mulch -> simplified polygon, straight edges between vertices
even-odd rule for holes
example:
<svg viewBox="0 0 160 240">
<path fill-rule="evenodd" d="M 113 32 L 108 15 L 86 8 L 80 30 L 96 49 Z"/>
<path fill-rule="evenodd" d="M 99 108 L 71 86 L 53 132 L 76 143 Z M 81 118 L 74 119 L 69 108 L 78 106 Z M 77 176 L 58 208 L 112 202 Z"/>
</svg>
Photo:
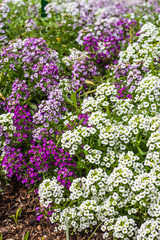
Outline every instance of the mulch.
<svg viewBox="0 0 160 240">
<path fill-rule="evenodd" d="M 12 184 L 8 185 L 0 196 L 0 240 L 1 240 L 1 235 L 3 236 L 2 240 L 66 240 L 66 235 L 64 231 L 54 232 L 54 226 L 50 224 L 48 220 L 44 218 L 40 222 L 36 220 L 36 213 L 35 208 L 39 207 L 39 202 L 34 191 L 30 192 L 25 188 L 21 185 L 16 182 L 12 182 Z M 82 234 L 70 235 L 70 240 L 88 240 L 92 233 L 88 234 L 80 233 Z M 15 216 L 17 211 L 20 207 L 22 210 L 21 217 L 18 217 L 17 225 L 14 220 L 13 215 Z M 90 239 L 93 240 L 102 240 L 103 238 L 101 232 L 96 232 L 96 235 Z M 24 238 L 28 231 L 30 236 L 26 239 Z"/>
</svg>

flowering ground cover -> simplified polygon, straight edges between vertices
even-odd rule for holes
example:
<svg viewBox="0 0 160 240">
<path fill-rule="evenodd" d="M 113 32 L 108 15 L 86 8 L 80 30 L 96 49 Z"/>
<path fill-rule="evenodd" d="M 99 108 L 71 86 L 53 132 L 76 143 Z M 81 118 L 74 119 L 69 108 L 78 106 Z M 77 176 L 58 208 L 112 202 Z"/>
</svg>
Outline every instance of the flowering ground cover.
<svg viewBox="0 0 160 240">
<path fill-rule="evenodd" d="M 72 240 L 88 239 L 156 240 L 160 239 L 160 67 L 160 1 L 142 1 L 138 4 L 128 6 L 108 0 L 80 0 L 49 1 L 45 8 L 46 17 L 42 18 L 40 0 L 2 0 L 0 4 L 0 160 L 0 176 L 2 205 L 0 217 L 2 222 L 0 239 L 6 239 L 11 236 L 15 239 L 61 239 Z M 15 189 L 11 194 L 11 203 L 16 202 L 10 210 L 10 204 L 4 207 L 13 184 Z M 29 228 L 30 220 L 25 216 L 34 217 L 34 227 Z M 9 236 L 5 227 L 12 222 L 12 229 Z M 15 206 L 20 206 L 12 216 L 8 214 Z M 31 202 L 26 201 L 26 207 L 22 201 L 31 195 Z M 14 191 L 19 193 L 21 198 L 14 197 Z M 30 213 L 25 209 L 30 206 Z M 26 224 L 26 231 L 22 231 Z M 19 221 L 20 227 L 16 228 Z M 25 197 L 21 193 L 25 192 Z M 17 205 L 18 200 L 21 204 Z"/>
</svg>

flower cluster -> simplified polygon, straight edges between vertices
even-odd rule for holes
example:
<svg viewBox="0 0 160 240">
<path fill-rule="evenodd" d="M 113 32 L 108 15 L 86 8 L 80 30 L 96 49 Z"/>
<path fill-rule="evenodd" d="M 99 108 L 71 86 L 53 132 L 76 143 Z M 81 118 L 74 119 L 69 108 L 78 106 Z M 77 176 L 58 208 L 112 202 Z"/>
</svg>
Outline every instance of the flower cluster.
<svg viewBox="0 0 160 240">
<path fill-rule="evenodd" d="M 56 167 L 57 177 L 58 182 L 60 182 L 60 183 L 68 188 L 71 184 L 71 183 L 70 179 L 76 177 L 74 173 L 71 169 L 75 167 L 76 167 L 76 165 L 72 160 L 69 153 L 65 152 L 64 151 L 63 149 L 56 147 L 55 143 L 51 140 L 48 141 L 47 142 L 45 138 L 41 141 L 44 142 L 40 145 L 32 145 L 30 151 L 29 149 L 28 153 L 30 157 L 30 161 L 29 166 L 27 170 L 28 173 L 31 172 L 37 175 L 39 180 L 40 173 L 48 172 L 50 168 Z M 35 176 L 30 176 L 28 177 L 32 177 L 32 185 L 35 180 Z"/>
<path fill-rule="evenodd" d="M 39 191 L 40 195 L 41 193 L 42 199 L 41 197 L 40 202 L 44 207 L 48 207 L 50 203 L 52 203 L 53 199 L 52 201 L 52 196 L 55 196 L 56 198 L 56 203 L 59 204 L 62 200 L 63 202 L 63 199 L 64 187 L 59 185 L 54 177 L 51 180 L 47 179 L 46 178 L 40 186 Z M 50 195 L 50 199 L 48 198 Z"/>
<path fill-rule="evenodd" d="M 42 38 L 28 38 L 24 40 L 18 39 L 14 42 L 9 42 L 8 46 L 2 48 L 0 59 L 1 66 L 0 67 L 4 75 L 2 75 L 4 80 L 3 84 L 7 85 L 8 92 L 10 92 L 10 84 L 7 80 L 5 76 L 9 69 L 13 69 L 8 73 L 7 77 L 13 81 L 17 78 L 21 80 L 26 79 L 26 80 L 30 87 L 38 87 L 42 88 L 42 92 L 44 92 L 48 86 L 50 84 L 54 85 L 58 79 L 58 70 L 55 64 L 57 60 L 58 56 L 56 51 L 51 49 L 47 48 L 46 41 Z"/>
<path fill-rule="evenodd" d="M 37 144 L 33 142 L 28 151 L 27 154 L 23 153 L 22 148 L 8 147 L 12 145 L 8 143 L 3 147 L 3 154 L 2 165 L 7 173 L 7 177 L 12 177 L 14 174 L 19 182 L 19 181 L 27 186 L 33 185 L 41 180 L 43 175 L 46 173 L 50 176 L 50 172 L 54 171 L 57 176 L 57 181 L 62 185 L 68 189 L 71 184 L 71 180 L 77 176 L 74 173 L 74 169 L 76 166 L 69 154 L 62 149 L 57 147 L 52 140 L 46 141 L 45 137 L 42 141 L 42 144 Z M 23 134 L 23 137 L 27 138 L 27 134 Z M 21 137 L 20 134 L 17 133 L 18 137 Z"/>
<path fill-rule="evenodd" d="M 67 1 L 69 0 L 61 2 L 55 2 L 48 4 L 45 8 L 47 15 L 48 18 L 50 18 L 56 13 L 60 14 L 63 18 L 61 23 L 64 24 L 67 22 L 65 16 L 67 16 L 71 17 L 71 20 L 67 25 L 72 27 L 72 30 L 74 30 L 78 27 L 83 27 L 81 26 L 87 25 L 93 23 L 93 12 L 91 11 L 92 9 L 88 6 L 87 8 L 87 3 L 86 5 L 85 1 L 81 1 L 77 0 L 73 2 L 74 1 Z"/>
<path fill-rule="evenodd" d="M 159 238 L 160 230 L 160 225 L 159 220 L 149 219 L 151 220 L 148 220 L 141 225 L 141 227 L 138 232 L 137 240 L 152 239 L 157 239 Z"/>
<path fill-rule="evenodd" d="M 97 68 L 94 63 L 95 62 L 90 61 L 87 61 L 87 58 L 86 60 L 74 61 L 72 73 L 72 87 L 74 91 L 79 89 L 82 85 L 85 85 L 86 80 L 88 81 L 93 80 L 94 76 L 98 76 L 99 74 L 99 72 Z"/>
<path fill-rule="evenodd" d="M 145 113 L 156 114 L 154 113 L 159 112 L 160 106 L 160 78 L 151 74 L 148 74 L 147 77 L 143 78 L 140 85 L 137 88 L 135 92 L 136 92 L 136 95 L 135 100 L 140 103 L 139 104 L 138 108 L 142 110 Z"/>
<path fill-rule="evenodd" d="M 160 36 L 157 27 L 150 22 L 149 22 L 142 26 L 141 30 L 139 32 L 139 36 L 137 42 L 134 42 L 131 46 L 130 44 L 126 50 L 121 52 L 120 55 L 119 65 L 122 65 L 126 63 L 135 64 L 141 63 L 142 65 L 142 69 L 144 68 L 151 69 L 151 66 L 157 66 L 158 62 L 159 62 L 160 48 Z"/>
<path fill-rule="evenodd" d="M 111 60 L 114 62 L 112 63 L 117 63 L 117 59 L 119 52 L 128 41 L 129 35 L 129 30 L 132 25 L 134 26 L 136 23 L 134 20 L 132 21 L 128 19 L 113 17 L 114 18 L 101 18 L 97 20 L 94 24 L 93 28 L 86 28 L 86 30 L 84 33 L 83 29 L 79 34 L 77 40 L 80 45 L 84 45 L 85 50 L 92 59 L 93 57 L 98 65 L 108 67 Z"/>
<path fill-rule="evenodd" d="M 85 86 L 86 89 L 86 83 L 89 81 L 93 81 L 94 79 L 94 77 L 98 77 L 100 73 L 97 67 L 94 62 L 89 57 L 85 52 L 82 52 L 75 49 L 71 49 L 70 51 L 71 53 L 68 57 L 64 57 L 63 60 L 63 61 L 67 67 L 71 72 L 71 74 L 68 78 L 68 80 L 66 77 L 66 82 L 68 89 L 74 91 L 78 90 L 81 86 Z M 64 80 L 62 78 L 62 84 Z"/>
<path fill-rule="evenodd" d="M 124 98 L 132 98 L 134 95 L 134 93 L 139 83 L 142 79 L 144 74 L 143 73 L 140 69 L 140 64 L 128 65 L 127 63 L 125 66 L 125 69 L 123 65 L 123 68 L 120 66 L 119 65 L 115 67 L 114 72 L 116 79 L 115 85 L 117 89 L 117 96 L 119 99 Z M 147 71 L 146 69 L 145 74 Z"/>
<path fill-rule="evenodd" d="M 127 237 L 133 237 L 133 239 L 137 239 L 134 236 L 137 229 L 136 224 L 134 220 L 129 218 L 126 216 L 121 216 L 123 217 L 119 217 L 116 222 L 114 226 L 113 225 L 109 224 L 111 225 L 107 228 L 110 230 L 112 229 L 112 225 L 113 227 L 114 232 L 113 236 L 116 238 L 119 238 L 127 240 L 130 239 Z M 107 225 L 106 222 L 105 225 Z M 106 235 L 105 236 L 106 238 Z"/>
<path fill-rule="evenodd" d="M 33 117 L 34 123 L 35 124 L 43 124 L 48 122 L 55 122 L 58 123 L 59 119 L 62 119 L 63 117 L 64 116 L 60 113 L 66 111 L 66 108 L 62 105 L 64 100 L 62 96 L 62 90 L 57 88 L 53 89 L 51 90 L 53 91 L 49 91 L 48 98 L 47 100 L 42 100 L 39 106 L 38 105 L 38 110 Z M 48 127 L 49 125 L 49 123 L 48 123 Z M 47 128 L 47 125 L 46 126 Z"/>
<path fill-rule="evenodd" d="M 8 14 L 10 11 L 10 9 L 7 4 L 3 3 L 1 3 L 0 6 L 0 45 L 5 45 L 8 41 L 6 33 L 6 29 L 7 27 L 5 21 L 8 20 L 8 24 L 9 23 L 9 19 L 7 19 L 8 15 Z"/>
<path fill-rule="evenodd" d="M 139 83 L 148 72 L 152 74 L 152 70 L 154 76 L 154 72 L 153 69 L 157 68 L 159 61 L 159 32 L 156 26 L 151 23 L 152 22 L 147 22 L 146 24 L 142 26 L 141 30 L 138 32 L 136 41 L 128 46 L 128 47 L 125 51 L 121 51 L 119 55 L 120 57 L 118 66 L 115 67 L 114 72 L 115 77 L 116 75 L 116 80 L 115 84 L 117 89 L 118 89 L 118 93 L 117 97 L 120 98 L 131 98 L 135 95 L 135 91 Z"/>
<path fill-rule="evenodd" d="M 10 143 L 10 139 L 13 135 L 13 134 L 16 130 L 16 128 L 13 123 L 13 118 L 14 114 L 12 113 L 9 113 L 5 114 L 1 114 L 0 117 L 0 141 L 1 139 L 0 144 L 0 149 L 2 152 L 5 145 Z"/>
<path fill-rule="evenodd" d="M 50 218 L 51 223 L 59 222 L 58 230 L 65 229 L 65 220 L 67 216 L 69 227 L 76 231 L 82 231 L 101 222 L 103 223 L 101 230 L 105 232 L 103 237 L 107 237 L 109 233 L 113 233 L 114 238 L 127 239 L 141 239 L 143 224 L 152 217 L 159 218 L 159 203 L 157 199 L 159 195 L 159 153 L 160 149 L 159 142 L 159 96 L 160 92 L 159 85 L 159 78 L 152 75 L 148 74 L 139 84 L 135 92 L 136 96 L 133 100 L 124 100 L 116 98 L 117 90 L 113 83 L 104 83 L 97 87 L 95 96 L 84 99 L 81 107 L 83 114 L 87 113 L 88 119 L 86 126 L 74 125 L 74 121 L 78 118 L 72 114 L 69 121 L 65 119 L 65 124 L 72 123 L 72 128 L 62 134 L 61 144 L 63 148 L 69 150 L 69 154 L 76 154 L 79 156 L 78 165 L 80 170 L 87 166 L 84 172 L 85 176 L 79 177 L 73 181 L 69 189 L 66 200 L 70 206 L 60 209 L 57 207 Z M 152 112 L 149 108 L 145 111 L 141 106 L 143 99 L 139 99 L 143 96 L 150 106 L 153 100 L 148 97 L 153 93 L 154 101 L 158 104 L 156 109 Z M 158 227 L 155 231 L 158 237 Z M 140 220 L 142 225 L 139 229 Z M 155 234 L 151 231 L 147 233 Z"/>
<path fill-rule="evenodd" d="M 5 155 L 3 157 L 2 161 L 2 165 L 4 168 L 7 174 L 7 177 L 11 178 L 14 174 L 19 182 L 19 180 L 21 180 L 23 172 L 24 172 L 24 166 L 26 166 L 26 160 L 25 162 L 26 154 L 22 153 L 22 149 L 20 148 L 15 149 L 14 147 L 10 147 L 6 146 L 4 147 Z M 23 178 L 22 183 L 26 182 L 25 181 Z"/>
<path fill-rule="evenodd" d="M 32 30 L 37 28 L 37 26 L 34 20 L 32 19 L 27 19 L 25 22 L 26 31 L 28 32 L 32 31 Z"/>
</svg>

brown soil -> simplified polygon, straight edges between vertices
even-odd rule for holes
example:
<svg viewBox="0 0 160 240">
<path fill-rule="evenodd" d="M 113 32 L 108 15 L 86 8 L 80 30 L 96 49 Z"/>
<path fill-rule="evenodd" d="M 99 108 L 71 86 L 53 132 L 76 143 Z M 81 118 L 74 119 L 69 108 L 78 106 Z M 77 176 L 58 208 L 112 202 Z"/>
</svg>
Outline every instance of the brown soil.
<svg viewBox="0 0 160 240">
<path fill-rule="evenodd" d="M 46 219 L 42 219 L 39 223 L 36 219 L 36 214 L 35 207 L 39 207 L 39 203 L 34 192 L 28 192 L 26 188 L 16 183 L 12 183 L 12 184 L 8 186 L 2 194 L 0 194 L 0 240 L 58 240 L 66 240 L 66 236 L 64 231 L 54 233 L 54 226 L 50 224 L 50 222 Z M 70 236 L 70 240 L 88 240 L 91 234 L 91 233 L 87 235 L 82 233 L 81 234 Z M 17 214 L 16 213 L 19 208 L 23 209 L 22 210 L 21 217 L 18 218 L 18 223 L 16 224 L 12 216 Z M 97 232 L 95 236 L 90 239 L 92 240 L 103 240 L 102 233 Z M 25 239 L 26 232 L 29 232 L 29 237 Z M 2 239 L 1 237 L 2 234 Z"/>
</svg>

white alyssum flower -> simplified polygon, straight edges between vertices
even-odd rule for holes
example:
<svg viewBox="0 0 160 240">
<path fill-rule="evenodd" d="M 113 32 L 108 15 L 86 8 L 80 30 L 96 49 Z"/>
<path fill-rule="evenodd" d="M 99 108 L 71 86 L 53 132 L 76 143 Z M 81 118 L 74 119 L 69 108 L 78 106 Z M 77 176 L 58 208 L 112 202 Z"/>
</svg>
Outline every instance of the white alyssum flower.
<svg viewBox="0 0 160 240">
<path fill-rule="evenodd" d="M 65 200 L 63 196 L 64 192 L 64 186 L 60 185 L 62 186 L 59 185 L 55 177 L 54 177 L 50 180 L 51 179 L 46 179 L 41 183 L 39 187 L 38 192 L 40 198 L 40 202 L 42 205 L 42 206 L 47 208 L 51 202 L 52 203 L 56 198 L 56 203 L 58 204 Z"/>
<path fill-rule="evenodd" d="M 129 238 L 133 237 L 134 240 L 135 238 L 135 234 L 137 231 L 137 227 L 135 221 L 133 219 L 129 218 L 126 216 L 122 216 L 118 218 L 117 218 L 116 222 L 114 226 L 113 232 L 113 236 L 116 238 L 122 239 L 129 240 Z"/>
<path fill-rule="evenodd" d="M 138 102 L 138 109 L 140 109 L 146 113 L 149 112 L 152 114 L 154 114 L 159 111 L 160 105 L 160 78 L 151 74 L 147 74 L 149 75 L 147 76 L 143 79 L 142 80 L 138 86 L 138 87 L 135 92 L 136 92 L 136 94 L 135 101 Z"/>
<path fill-rule="evenodd" d="M 139 33 L 140 33 L 140 36 L 139 36 L 137 41 L 130 45 L 128 47 L 125 51 L 121 51 L 120 54 L 119 66 L 120 65 L 121 65 L 128 62 L 131 64 L 143 63 L 143 66 L 147 68 L 150 68 L 151 64 L 155 65 L 158 63 L 160 54 L 160 34 L 158 28 L 150 22 L 149 22 L 142 26 L 142 27 Z"/>
<path fill-rule="evenodd" d="M 160 222 L 159 220 L 155 220 L 152 218 L 148 220 L 147 220 L 143 223 L 138 231 L 137 240 L 156 239 L 159 239 L 160 233 Z"/>
<path fill-rule="evenodd" d="M 72 129 L 63 133 L 61 140 L 62 148 L 74 154 L 79 158 L 78 162 L 83 168 L 85 164 L 90 167 L 85 169 L 86 175 L 73 180 L 65 199 L 57 197 L 52 198 L 55 205 L 55 210 L 50 219 L 52 223 L 59 222 L 59 230 L 66 228 L 65 221 L 67 216 L 69 227 L 75 232 L 85 230 L 91 226 L 95 226 L 102 222 L 102 229 L 106 238 L 110 233 L 116 238 L 128 240 L 133 239 L 158 239 L 159 219 L 159 210 L 160 164 L 159 160 L 160 154 L 160 129 L 159 98 L 159 77 L 148 74 L 137 87 L 135 99 L 129 100 L 120 100 L 115 97 L 117 93 L 114 85 L 108 82 L 100 85 L 97 89 L 95 96 L 84 99 L 82 106 L 82 112 L 88 114 L 88 121 L 86 126 L 76 124 Z M 64 119 L 65 124 L 75 123 L 79 123 L 78 118 L 70 112 Z M 49 195 L 44 202 L 47 207 L 51 200 Z M 137 219 L 138 215 L 142 215 L 142 223 Z M 56 205 L 59 200 L 62 207 L 62 210 Z M 64 206 L 64 202 L 69 205 Z"/>
</svg>

